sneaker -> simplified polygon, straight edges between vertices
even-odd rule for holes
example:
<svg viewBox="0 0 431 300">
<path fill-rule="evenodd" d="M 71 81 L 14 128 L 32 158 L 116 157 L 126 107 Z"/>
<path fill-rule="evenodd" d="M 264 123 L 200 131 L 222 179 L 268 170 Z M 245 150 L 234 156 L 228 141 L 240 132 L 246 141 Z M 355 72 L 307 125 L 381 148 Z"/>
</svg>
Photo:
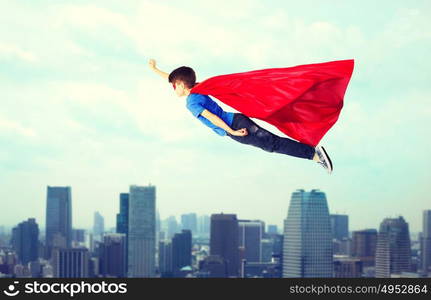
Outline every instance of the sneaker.
<svg viewBox="0 0 431 300">
<path fill-rule="evenodd" d="M 317 146 L 315 149 L 318 156 L 320 160 L 318 163 L 322 165 L 328 172 L 329 173 L 331 173 L 333 169 L 332 163 L 328 155 L 323 146 Z"/>
</svg>

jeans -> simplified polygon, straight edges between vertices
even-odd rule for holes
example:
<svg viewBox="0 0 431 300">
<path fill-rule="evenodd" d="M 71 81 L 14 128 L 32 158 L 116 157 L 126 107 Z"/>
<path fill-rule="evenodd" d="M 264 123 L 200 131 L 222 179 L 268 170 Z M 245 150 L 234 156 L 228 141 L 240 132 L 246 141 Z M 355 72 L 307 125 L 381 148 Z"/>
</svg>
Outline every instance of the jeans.
<svg viewBox="0 0 431 300">
<path fill-rule="evenodd" d="M 226 134 L 234 140 L 244 144 L 248 144 L 262 149 L 266 151 L 284 154 L 300 158 L 308 159 L 312 159 L 315 153 L 315 148 L 312 146 L 298 142 L 288 138 L 278 136 L 261 127 L 248 117 L 241 113 L 234 113 L 233 122 L 231 127 L 234 131 L 242 128 L 246 128 L 248 133 L 246 136 L 235 136 L 228 133 Z"/>
</svg>

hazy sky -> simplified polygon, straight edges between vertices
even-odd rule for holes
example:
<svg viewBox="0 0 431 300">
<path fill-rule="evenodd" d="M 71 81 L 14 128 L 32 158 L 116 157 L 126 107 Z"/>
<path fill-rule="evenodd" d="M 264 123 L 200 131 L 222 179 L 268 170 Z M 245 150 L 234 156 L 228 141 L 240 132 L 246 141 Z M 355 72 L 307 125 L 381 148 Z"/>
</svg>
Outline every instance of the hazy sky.
<svg viewBox="0 0 431 300">
<path fill-rule="evenodd" d="M 423 209 L 431 209 L 429 123 L 431 115 L 430 95 L 431 1 L 340 1 L 253 1 L 249 0 L 221 1 L 63 1 L 55 0 L 21 1 L 0 0 L 0 100 L 0 224 L 12 225 L 34 216 L 40 225 L 45 225 L 46 186 L 72 186 L 74 228 L 91 226 L 94 211 L 100 211 L 108 227 L 113 226 L 119 203 L 119 193 L 128 191 L 130 184 L 156 185 L 157 205 L 162 218 L 192 212 L 200 214 L 235 213 L 242 219 L 260 219 L 280 226 L 287 213 L 291 193 L 297 189 L 319 189 L 326 193 L 331 213 L 344 213 L 350 215 L 350 229 L 377 228 L 384 217 L 404 216 L 412 231 L 420 231 Z M 218 135 L 195 118 L 185 107 L 185 98 L 176 97 L 171 86 L 149 70 L 147 64 L 149 58 L 156 59 L 160 68 L 168 72 L 184 64 L 195 68 L 199 82 L 211 76 L 259 69 L 354 58 L 356 63 L 354 73 L 345 97 L 345 104 L 337 123 L 321 141 L 334 162 L 334 172 L 330 175 L 315 162 L 264 151 Z M 284 135 L 272 126 L 258 120 L 259 124 L 279 135 Z M 226 111 L 235 110 L 219 102 Z"/>
</svg>

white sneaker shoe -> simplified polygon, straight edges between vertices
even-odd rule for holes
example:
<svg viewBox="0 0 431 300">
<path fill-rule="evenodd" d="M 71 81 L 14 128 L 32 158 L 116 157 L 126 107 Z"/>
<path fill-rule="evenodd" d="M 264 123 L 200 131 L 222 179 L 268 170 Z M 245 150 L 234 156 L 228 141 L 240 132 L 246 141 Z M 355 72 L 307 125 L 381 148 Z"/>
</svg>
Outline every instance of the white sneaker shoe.
<svg viewBox="0 0 431 300">
<path fill-rule="evenodd" d="M 328 172 L 329 174 L 332 173 L 333 169 L 333 166 L 328 154 L 327 153 L 324 148 L 324 147 L 319 145 L 315 147 L 316 153 L 318 156 L 320 161 L 318 163 L 322 165 Z"/>
</svg>

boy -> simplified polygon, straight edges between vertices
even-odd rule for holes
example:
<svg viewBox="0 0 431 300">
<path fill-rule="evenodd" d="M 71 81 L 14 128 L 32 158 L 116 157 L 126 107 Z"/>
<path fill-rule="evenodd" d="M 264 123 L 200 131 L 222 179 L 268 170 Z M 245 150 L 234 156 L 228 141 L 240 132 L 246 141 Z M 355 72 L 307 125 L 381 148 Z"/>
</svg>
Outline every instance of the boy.
<svg viewBox="0 0 431 300">
<path fill-rule="evenodd" d="M 296 157 L 315 161 L 321 165 L 331 174 L 333 168 L 331 160 L 323 147 L 319 146 L 314 147 L 288 138 L 278 136 L 261 127 L 253 121 L 247 116 L 241 113 L 226 112 L 214 101 L 209 96 L 191 92 L 192 89 L 197 85 L 195 73 L 193 69 L 185 66 L 177 68 L 169 74 L 158 69 L 155 60 L 151 59 L 148 66 L 156 73 L 169 81 L 172 85 L 178 97 L 187 96 L 187 107 L 195 117 L 218 134 L 222 136 L 228 135 L 232 139 L 241 143 L 258 147 L 266 151 L 284 154 Z"/>
</svg>

